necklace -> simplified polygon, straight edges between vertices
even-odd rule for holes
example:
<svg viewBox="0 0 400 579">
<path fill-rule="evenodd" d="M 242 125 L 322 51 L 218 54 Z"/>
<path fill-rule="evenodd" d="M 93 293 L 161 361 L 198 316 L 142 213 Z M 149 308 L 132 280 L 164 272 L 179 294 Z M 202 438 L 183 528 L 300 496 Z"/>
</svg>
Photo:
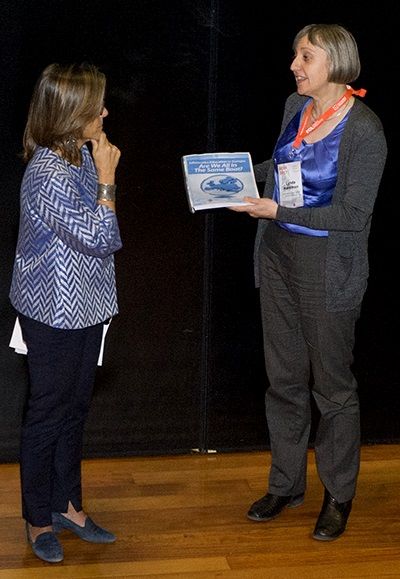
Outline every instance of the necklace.
<svg viewBox="0 0 400 579">
<path fill-rule="evenodd" d="M 300 125 L 297 134 L 293 143 L 293 148 L 298 148 L 304 138 L 319 127 L 323 123 L 339 113 L 337 112 L 344 103 L 347 103 L 343 110 L 346 110 L 349 101 L 352 95 L 355 95 L 363 97 L 366 93 L 365 89 L 354 90 L 350 85 L 346 85 L 346 91 L 339 100 L 317 118 L 312 124 L 308 126 L 312 114 L 313 106 L 313 101 L 306 108 L 302 116 Z"/>
<path fill-rule="evenodd" d="M 326 119 L 331 121 L 343 114 L 348 108 L 350 103 L 350 99 L 341 110 L 340 110 L 329 119 Z M 319 115 L 317 115 L 313 107 L 311 115 L 311 120 L 314 121 L 318 118 Z"/>
</svg>

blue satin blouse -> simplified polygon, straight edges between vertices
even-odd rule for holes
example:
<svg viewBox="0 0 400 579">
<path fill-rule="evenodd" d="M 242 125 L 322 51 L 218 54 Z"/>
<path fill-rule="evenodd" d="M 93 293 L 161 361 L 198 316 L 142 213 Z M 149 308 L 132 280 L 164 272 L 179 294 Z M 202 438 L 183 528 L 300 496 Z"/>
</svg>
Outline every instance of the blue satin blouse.
<svg viewBox="0 0 400 579">
<path fill-rule="evenodd" d="M 348 116 L 348 112 L 330 134 L 317 142 L 308 144 L 303 140 L 297 150 L 292 146 L 297 134 L 301 117 L 303 111 L 299 111 L 293 118 L 277 142 L 274 152 L 275 189 L 272 197 L 279 204 L 280 198 L 279 191 L 277 165 L 283 163 L 287 163 L 300 160 L 302 178 L 304 207 L 321 207 L 330 205 L 337 178 L 337 164 L 340 141 Z M 292 232 L 321 237 L 328 236 L 328 231 L 313 229 L 303 226 L 276 221 L 278 225 Z M 308 106 L 309 100 L 303 109 Z"/>
</svg>

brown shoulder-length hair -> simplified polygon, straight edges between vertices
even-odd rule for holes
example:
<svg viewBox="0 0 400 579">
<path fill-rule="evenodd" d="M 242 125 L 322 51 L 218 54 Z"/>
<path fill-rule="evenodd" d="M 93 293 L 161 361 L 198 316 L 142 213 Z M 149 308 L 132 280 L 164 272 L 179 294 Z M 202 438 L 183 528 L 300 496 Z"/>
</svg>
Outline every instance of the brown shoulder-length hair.
<svg viewBox="0 0 400 579">
<path fill-rule="evenodd" d="M 80 164 L 81 156 L 76 141 L 82 137 L 85 126 L 101 114 L 104 104 L 104 97 L 106 80 L 104 74 L 95 66 L 88 63 L 64 65 L 54 63 L 46 67 L 40 76 L 36 84 L 31 101 L 23 140 L 24 158 L 27 162 L 32 156 L 37 146 L 42 146 L 58 152 L 68 161 L 76 165 Z"/>
</svg>

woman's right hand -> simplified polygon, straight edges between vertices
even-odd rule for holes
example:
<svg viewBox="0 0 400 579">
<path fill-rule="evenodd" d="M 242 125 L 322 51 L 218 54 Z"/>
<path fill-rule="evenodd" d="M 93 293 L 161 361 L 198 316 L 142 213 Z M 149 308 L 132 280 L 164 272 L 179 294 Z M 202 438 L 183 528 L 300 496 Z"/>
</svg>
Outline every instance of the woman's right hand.
<svg viewBox="0 0 400 579">
<path fill-rule="evenodd" d="M 98 174 L 98 179 L 99 183 L 111 184 L 115 184 L 115 171 L 121 155 L 121 151 L 116 146 L 111 144 L 108 140 L 106 135 L 103 131 L 98 140 L 91 139 L 92 147 L 92 153 L 94 161 Z"/>
<path fill-rule="evenodd" d="M 246 196 L 243 199 L 244 202 L 248 203 L 248 205 L 238 206 L 240 205 L 227 207 L 229 209 L 238 212 L 244 212 L 248 213 L 251 217 L 258 218 L 276 219 L 278 204 L 270 198 L 255 198 Z"/>
</svg>

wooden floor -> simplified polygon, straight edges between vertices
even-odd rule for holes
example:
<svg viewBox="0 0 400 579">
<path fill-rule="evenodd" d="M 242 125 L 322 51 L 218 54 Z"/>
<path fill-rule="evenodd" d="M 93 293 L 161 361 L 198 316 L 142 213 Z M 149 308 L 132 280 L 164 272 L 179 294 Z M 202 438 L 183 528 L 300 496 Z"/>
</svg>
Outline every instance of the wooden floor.
<svg viewBox="0 0 400 579">
<path fill-rule="evenodd" d="M 87 460 L 83 466 L 86 508 L 97 522 L 115 532 L 119 538 L 115 544 L 102 546 L 85 543 L 66 531 L 61 534 L 65 557 L 62 564 L 46 564 L 35 557 L 26 543 L 20 513 L 18 465 L 0 465 L 0 579 L 95 578 L 211 578 L 320 579 L 400 577 L 400 446 L 363 446 L 361 470 L 357 495 L 346 533 L 334 543 L 315 542 L 310 536 L 322 502 L 322 488 L 316 473 L 313 451 L 309 455 L 309 478 L 305 504 L 295 509 L 287 509 L 274 521 L 259 523 L 249 521 L 246 517 L 248 506 L 265 492 L 267 468 L 270 460 L 269 452 L 178 456 L 142 458 Z"/>
</svg>

